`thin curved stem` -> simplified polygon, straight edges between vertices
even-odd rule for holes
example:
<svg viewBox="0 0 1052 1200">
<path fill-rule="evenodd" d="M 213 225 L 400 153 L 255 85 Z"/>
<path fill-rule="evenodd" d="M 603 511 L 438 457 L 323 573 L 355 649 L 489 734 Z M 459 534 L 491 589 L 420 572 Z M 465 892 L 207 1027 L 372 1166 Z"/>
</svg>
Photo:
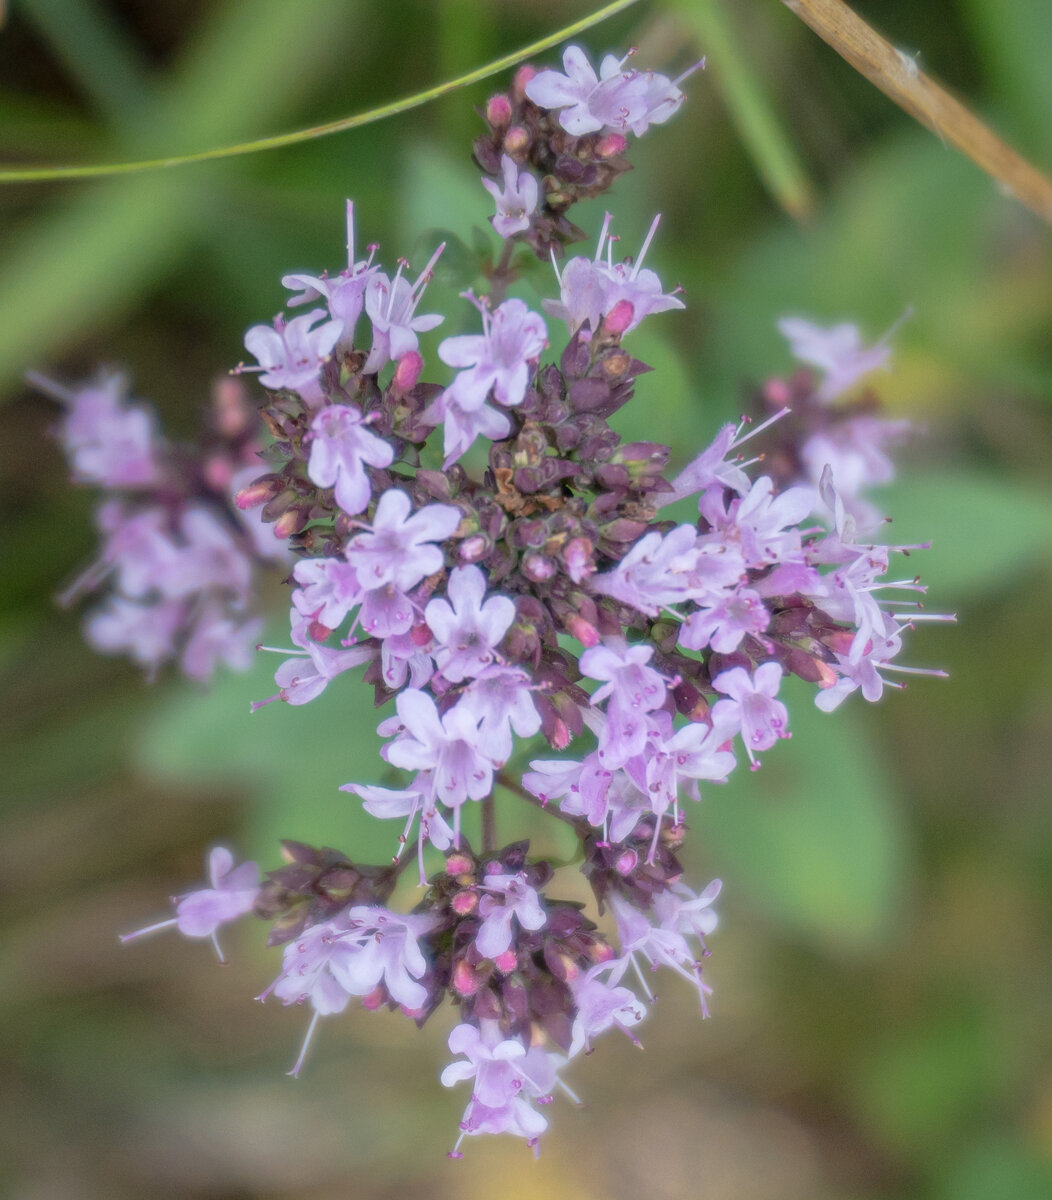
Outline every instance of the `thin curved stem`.
<svg viewBox="0 0 1052 1200">
<path fill-rule="evenodd" d="M 920 70 L 915 60 L 884 39 L 841 0 L 781 0 L 788 7 L 842 57 L 910 115 L 967 156 L 996 181 L 1006 193 L 1013 196 L 1045 221 L 1052 224 L 1052 181 L 1010 147 L 967 108 Z"/>
<path fill-rule="evenodd" d="M 496 778 L 497 784 L 541 810 L 573 827 L 578 834 L 582 837 L 582 828 L 588 828 L 579 818 L 563 813 L 558 807 L 541 800 L 523 787 L 521 783 L 504 773 L 499 773 Z"/>
<path fill-rule="evenodd" d="M 0 166 L 0 184 L 24 182 L 46 182 L 134 173 L 238 156 L 292 145 L 356 128 L 415 109 L 452 92 L 499 74 L 629 8 L 639 0 L 614 0 L 591 14 L 517 51 L 501 57 L 452 80 L 370 110 L 307 128 L 236 144 L 187 154 L 143 160 L 115 163 L 21 167 Z"/>
</svg>

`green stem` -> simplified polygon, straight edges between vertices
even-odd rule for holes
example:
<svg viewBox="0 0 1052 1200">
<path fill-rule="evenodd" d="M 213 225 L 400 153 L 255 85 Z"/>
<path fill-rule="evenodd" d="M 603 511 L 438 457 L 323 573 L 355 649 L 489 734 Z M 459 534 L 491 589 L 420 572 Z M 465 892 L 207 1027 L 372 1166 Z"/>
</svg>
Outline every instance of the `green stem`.
<svg viewBox="0 0 1052 1200">
<path fill-rule="evenodd" d="M 0 184 L 23 182 L 42 182 L 133 173 L 237 156 L 283 147 L 346 131 L 421 107 L 447 94 L 499 74 L 629 8 L 639 0 L 616 0 L 591 14 L 521 49 L 437 86 L 364 112 L 308 128 L 208 150 L 152 159 L 116 163 L 22 167 L 0 167 Z"/>
<path fill-rule="evenodd" d="M 481 801 L 482 847 L 483 855 L 494 853 L 497 847 L 495 811 L 495 802 L 492 794 Z"/>
<path fill-rule="evenodd" d="M 707 72 L 719 92 L 746 151 L 763 183 L 776 201 L 788 213 L 799 220 L 806 217 L 813 207 L 814 195 L 810 181 L 781 123 L 749 55 L 743 50 L 735 27 L 721 0 L 679 0 L 677 6 L 686 21 L 692 26 L 707 57 Z"/>
</svg>

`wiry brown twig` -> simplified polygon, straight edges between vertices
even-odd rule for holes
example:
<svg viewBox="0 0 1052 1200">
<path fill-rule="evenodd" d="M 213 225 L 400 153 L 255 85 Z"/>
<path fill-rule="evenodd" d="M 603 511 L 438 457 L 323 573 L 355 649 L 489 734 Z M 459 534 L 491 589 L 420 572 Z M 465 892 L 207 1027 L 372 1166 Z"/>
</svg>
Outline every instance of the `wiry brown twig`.
<svg viewBox="0 0 1052 1200">
<path fill-rule="evenodd" d="M 1014 151 L 974 114 L 918 68 L 916 61 L 883 38 L 841 0 L 781 0 L 785 5 L 856 69 L 909 114 L 967 156 L 998 182 L 1001 188 L 1052 225 L 1052 180 Z"/>
</svg>

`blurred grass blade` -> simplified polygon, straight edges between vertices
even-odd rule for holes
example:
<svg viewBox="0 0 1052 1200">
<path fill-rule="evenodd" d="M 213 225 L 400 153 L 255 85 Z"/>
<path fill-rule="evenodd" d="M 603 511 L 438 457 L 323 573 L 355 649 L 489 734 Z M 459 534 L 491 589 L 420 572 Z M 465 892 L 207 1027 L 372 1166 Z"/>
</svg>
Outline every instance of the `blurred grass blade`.
<svg viewBox="0 0 1052 1200">
<path fill-rule="evenodd" d="M 106 12 L 97 0 L 22 0 L 22 11 L 46 39 L 51 49 L 60 57 L 65 68 L 94 106 L 115 129 L 140 127 L 142 98 L 148 89 L 148 74 L 131 42 L 111 12 Z"/>
<path fill-rule="evenodd" d="M 116 175 L 233 157 L 292 145 L 356 128 L 420 107 L 450 93 L 500 73 L 566 40 L 635 4 L 639 0 L 616 0 L 602 8 L 521 49 L 456 78 L 431 88 L 364 112 L 308 128 L 213 149 L 131 162 L 22 168 L 0 168 L 0 183 L 37 182 Z M 296 6 L 295 12 L 301 14 L 301 6 Z"/>
<path fill-rule="evenodd" d="M 676 5 L 697 36 L 707 59 L 707 69 L 722 97 L 743 144 L 764 184 L 777 203 L 794 218 L 803 220 L 813 208 L 814 196 L 810 181 L 782 126 L 762 83 L 741 45 L 732 21 L 724 9 L 722 0 L 676 0 Z"/>
<path fill-rule="evenodd" d="M 175 180 L 164 176 L 108 180 L 99 187 L 64 198 L 33 226 L 25 225 L 9 247 L 0 277 L 0 391 L 21 375 L 26 366 L 46 359 L 117 312 L 126 310 L 180 253 L 195 229 L 209 219 L 212 176 L 200 174 Z M 343 0 L 300 0 L 294 7 L 283 0 L 233 0 L 218 10 L 199 34 L 162 97 L 154 98 L 149 113 L 151 136 L 198 138 L 235 135 L 289 110 L 300 100 L 304 87 L 323 80 L 326 62 L 335 63 L 353 24 Z"/>
</svg>

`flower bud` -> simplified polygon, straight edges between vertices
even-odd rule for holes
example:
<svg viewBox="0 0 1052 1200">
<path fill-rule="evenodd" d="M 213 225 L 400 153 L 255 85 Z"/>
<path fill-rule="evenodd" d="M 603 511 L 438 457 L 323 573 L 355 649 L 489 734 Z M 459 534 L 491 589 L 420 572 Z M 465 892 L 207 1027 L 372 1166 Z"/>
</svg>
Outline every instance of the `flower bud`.
<svg viewBox="0 0 1052 1200">
<path fill-rule="evenodd" d="M 465 960 L 461 959 L 456 964 L 453 971 L 452 984 L 454 990 L 462 996 L 470 996 L 476 994 L 482 985 L 482 980 Z"/>
<path fill-rule="evenodd" d="M 515 970 L 517 963 L 517 955 L 514 949 L 510 948 L 498 956 L 494 960 L 495 965 L 502 973 L 507 974 Z"/>
<path fill-rule="evenodd" d="M 600 637 L 599 633 L 595 627 L 578 613 L 570 613 L 564 619 L 564 626 L 568 632 L 587 648 L 591 648 L 599 643 Z"/>
<path fill-rule="evenodd" d="M 279 476 L 272 475 L 263 477 L 241 489 L 235 494 L 234 501 L 237 507 L 243 511 L 251 509 L 272 499 L 275 493 L 275 488 L 280 487 L 283 482 Z"/>
<path fill-rule="evenodd" d="M 638 854 L 632 849 L 626 849 L 618 858 L 615 864 L 615 868 L 622 876 L 629 876 L 638 864 L 639 858 Z"/>
<path fill-rule="evenodd" d="M 601 158 L 612 158 L 624 153 L 628 147 L 627 139 L 621 134 L 614 132 L 609 132 L 598 139 L 595 146 L 596 155 Z"/>
<path fill-rule="evenodd" d="M 276 538 L 286 539 L 302 531 L 310 521 L 311 505 L 304 503 L 291 505 L 277 520 L 274 524 L 273 531 Z"/>
<path fill-rule="evenodd" d="M 459 550 L 460 561 L 468 564 L 477 562 L 486 557 L 492 547 L 490 539 L 480 533 L 464 540 L 461 544 Z"/>
<path fill-rule="evenodd" d="M 520 125 L 510 127 L 504 137 L 503 143 L 505 152 L 511 157 L 522 156 L 529 146 L 530 136 L 527 130 Z"/>
<path fill-rule="evenodd" d="M 628 299 L 620 299 L 603 319 L 601 327 L 602 332 L 613 337 L 619 337 L 626 331 L 631 324 L 635 314 L 635 308 Z"/>
<path fill-rule="evenodd" d="M 396 391 L 404 393 L 410 391 L 418 382 L 424 363 L 422 356 L 415 350 L 409 350 L 398 359 L 392 382 L 392 386 Z"/>
<path fill-rule="evenodd" d="M 525 87 L 537 75 L 537 68 L 531 64 L 528 63 L 521 66 L 515 74 L 512 86 L 512 94 L 517 98 L 521 100 L 525 95 Z"/>
<path fill-rule="evenodd" d="M 450 876 L 472 875 L 474 871 L 474 862 L 468 855 L 458 852 L 454 852 L 446 857 L 446 871 Z"/>
<path fill-rule="evenodd" d="M 463 891 L 458 893 L 452 898 L 451 905 L 454 912 L 461 916 L 465 916 L 471 913 L 477 908 L 478 900 L 477 895 L 471 891 Z"/>
<path fill-rule="evenodd" d="M 503 128 L 510 123 L 512 114 L 512 105 L 507 95 L 502 93 L 492 96 L 485 106 L 485 119 L 494 129 Z"/>
<path fill-rule="evenodd" d="M 557 568 L 553 560 L 542 554 L 531 552 L 524 556 L 522 563 L 523 574 L 532 581 L 539 583 L 549 580 L 555 573 Z"/>
</svg>

